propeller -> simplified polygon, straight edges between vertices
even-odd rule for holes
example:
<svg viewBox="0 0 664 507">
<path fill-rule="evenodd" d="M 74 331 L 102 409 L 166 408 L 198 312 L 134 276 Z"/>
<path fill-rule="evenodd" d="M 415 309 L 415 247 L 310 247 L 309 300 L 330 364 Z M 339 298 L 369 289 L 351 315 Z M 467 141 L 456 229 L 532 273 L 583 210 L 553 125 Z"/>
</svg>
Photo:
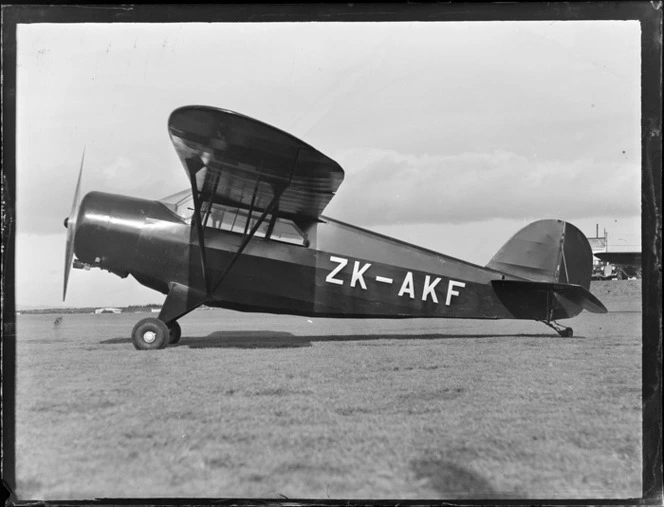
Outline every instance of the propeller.
<svg viewBox="0 0 664 507">
<path fill-rule="evenodd" d="M 82 176 L 85 153 L 85 148 L 84 148 L 75 192 L 71 210 L 69 216 L 65 219 L 64 224 L 67 230 L 65 257 L 64 285 L 63 288 L 63 301 L 65 300 L 66 296 L 69 274 L 71 269 L 74 252 L 74 242 L 76 226 L 76 221 L 80 203 L 80 187 Z"/>
</svg>

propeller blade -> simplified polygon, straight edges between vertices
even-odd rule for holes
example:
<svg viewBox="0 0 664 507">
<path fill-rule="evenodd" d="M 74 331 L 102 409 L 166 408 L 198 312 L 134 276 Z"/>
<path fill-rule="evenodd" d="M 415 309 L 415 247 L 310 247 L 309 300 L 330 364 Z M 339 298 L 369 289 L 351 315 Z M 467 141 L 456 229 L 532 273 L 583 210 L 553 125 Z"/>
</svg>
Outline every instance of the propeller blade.
<svg viewBox="0 0 664 507">
<path fill-rule="evenodd" d="M 72 264 L 74 252 L 74 241 L 76 226 L 76 221 L 78 213 L 78 209 L 80 204 L 80 188 L 83 170 L 85 151 L 85 147 L 82 156 L 80 168 L 75 192 L 71 210 L 69 216 L 66 220 L 67 234 L 66 240 L 65 261 L 64 281 L 63 292 L 63 301 L 65 301 L 69 276 Z"/>
</svg>

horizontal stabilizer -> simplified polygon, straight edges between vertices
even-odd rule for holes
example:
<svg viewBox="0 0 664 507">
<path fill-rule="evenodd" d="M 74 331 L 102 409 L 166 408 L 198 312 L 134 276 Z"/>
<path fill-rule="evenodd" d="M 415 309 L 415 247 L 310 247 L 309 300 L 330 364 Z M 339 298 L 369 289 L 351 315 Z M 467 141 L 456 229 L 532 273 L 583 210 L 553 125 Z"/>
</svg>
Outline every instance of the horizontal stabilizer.
<svg viewBox="0 0 664 507">
<path fill-rule="evenodd" d="M 578 314 L 582 309 L 594 313 L 607 313 L 608 311 L 601 301 L 589 291 L 580 285 L 559 283 L 512 280 L 493 280 L 492 285 L 497 294 L 508 309 L 519 314 L 524 318 L 528 314 L 532 314 L 533 318 L 539 320 L 542 311 L 555 318 L 567 318 Z"/>
<path fill-rule="evenodd" d="M 592 313 L 607 313 L 608 311 L 601 301 L 588 290 L 578 285 L 550 284 L 554 286 L 552 289 L 555 295 L 562 297 L 582 307 L 583 309 Z"/>
</svg>

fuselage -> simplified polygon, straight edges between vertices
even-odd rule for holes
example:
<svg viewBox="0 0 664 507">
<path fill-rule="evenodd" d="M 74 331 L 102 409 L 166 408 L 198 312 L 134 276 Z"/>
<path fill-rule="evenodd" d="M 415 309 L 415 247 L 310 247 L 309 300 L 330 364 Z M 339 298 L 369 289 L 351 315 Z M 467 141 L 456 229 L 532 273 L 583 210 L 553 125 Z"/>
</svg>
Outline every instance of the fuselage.
<svg viewBox="0 0 664 507">
<path fill-rule="evenodd" d="M 217 288 L 217 283 L 242 243 L 243 233 L 207 226 L 204 235 L 209 292 L 204 304 L 241 310 L 314 316 L 395 318 L 424 317 L 500 319 L 516 317 L 500 300 L 491 284 L 492 280 L 519 278 L 444 255 L 322 216 L 318 221 L 296 224 L 303 239 L 302 244 L 254 236 Z M 131 274 L 139 283 L 165 294 L 173 282 L 202 292 L 206 291 L 198 235 L 191 223 L 162 202 L 96 192 L 91 192 L 82 201 L 77 220 L 74 248 L 79 261 L 124 276 Z"/>
</svg>

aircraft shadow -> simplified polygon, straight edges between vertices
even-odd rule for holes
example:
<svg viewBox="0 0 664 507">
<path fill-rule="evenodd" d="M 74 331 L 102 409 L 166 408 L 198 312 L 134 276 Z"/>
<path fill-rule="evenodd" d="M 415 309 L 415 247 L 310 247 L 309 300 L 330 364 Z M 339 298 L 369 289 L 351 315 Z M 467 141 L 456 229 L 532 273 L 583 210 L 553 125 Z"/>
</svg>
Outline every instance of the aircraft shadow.
<svg viewBox="0 0 664 507">
<path fill-rule="evenodd" d="M 264 330 L 255 331 L 217 331 L 203 337 L 183 336 L 178 344 L 168 347 L 209 348 L 231 348 L 266 349 L 310 347 L 313 342 L 338 342 L 373 341 L 386 339 L 411 340 L 477 339 L 486 338 L 529 338 L 560 339 L 562 338 L 552 333 L 528 334 L 443 334 L 439 333 L 425 334 L 366 334 L 297 336 L 287 332 Z M 100 344 L 121 344 L 132 343 L 130 338 L 114 338 L 101 341 Z M 584 337 L 563 338 L 567 340 L 572 340 Z"/>
</svg>

